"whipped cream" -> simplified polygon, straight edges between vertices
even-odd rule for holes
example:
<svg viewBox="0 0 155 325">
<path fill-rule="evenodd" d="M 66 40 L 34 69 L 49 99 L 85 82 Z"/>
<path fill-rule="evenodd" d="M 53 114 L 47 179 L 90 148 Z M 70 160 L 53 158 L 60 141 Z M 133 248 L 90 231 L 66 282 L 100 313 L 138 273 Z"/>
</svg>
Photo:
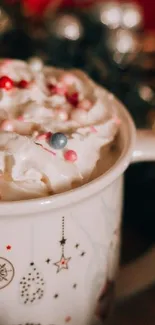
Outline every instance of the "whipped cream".
<svg viewBox="0 0 155 325">
<path fill-rule="evenodd" d="M 35 69 L 32 64 L 16 60 L 0 60 L 0 67 L 0 178 L 0 194 L 1 200 L 17 200 L 41 197 L 65 191 L 88 182 L 97 163 L 100 158 L 100 153 L 102 148 L 113 141 L 118 131 L 120 122 L 118 116 L 117 107 L 113 107 L 112 102 L 107 92 L 100 88 L 83 73 L 77 70 L 66 71 L 40 65 L 41 69 Z M 64 148 L 56 149 L 52 144 L 52 136 L 58 132 L 64 134 L 67 140 Z M 7 80 L 6 77 L 9 78 L 11 86 L 6 85 Z"/>
</svg>

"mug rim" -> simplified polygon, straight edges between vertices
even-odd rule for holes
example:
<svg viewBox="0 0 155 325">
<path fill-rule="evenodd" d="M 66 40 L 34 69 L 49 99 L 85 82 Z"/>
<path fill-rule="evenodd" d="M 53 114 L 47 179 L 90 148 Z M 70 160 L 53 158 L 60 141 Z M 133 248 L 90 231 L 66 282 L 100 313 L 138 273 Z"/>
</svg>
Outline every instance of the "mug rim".
<svg viewBox="0 0 155 325">
<path fill-rule="evenodd" d="M 109 185 L 122 174 L 124 173 L 131 161 L 131 159 L 134 148 L 136 137 L 136 130 L 135 125 L 131 116 L 123 104 L 114 96 L 113 97 L 114 101 L 118 107 L 119 115 L 121 119 L 120 133 L 124 143 L 122 153 L 110 169 L 102 175 L 87 183 L 74 189 L 64 192 L 46 197 L 41 198 L 37 198 L 26 200 L 3 202 L 0 203 L 0 217 L 8 215 L 10 216 L 16 216 L 28 214 L 32 214 L 44 212 L 49 210 L 60 209 L 77 203 L 84 200 L 93 195 L 95 195 Z M 104 91 L 111 95 L 111 93 L 104 89 Z"/>
</svg>

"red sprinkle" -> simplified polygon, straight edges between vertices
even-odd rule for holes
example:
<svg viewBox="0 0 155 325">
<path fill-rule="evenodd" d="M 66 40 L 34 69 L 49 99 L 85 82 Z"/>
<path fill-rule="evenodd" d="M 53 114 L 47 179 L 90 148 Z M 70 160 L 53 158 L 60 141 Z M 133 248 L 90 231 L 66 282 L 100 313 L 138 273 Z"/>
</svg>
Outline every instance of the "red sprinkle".
<svg viewBox="0 0 155 325">
<path fill-rule="evenodd" d="M 42 146 L 44 150 L 50 153 L 55 156 L 56 156 L 56 153 Z"/>
<path fill-rule="evenodd" d="M 22 88 L 27 88 L 29 84 L 28 81 L 27 81 L 23 79 L 23 81 L 22 79 L 19 83 L 18 81 L 17 87 Z"/>
<path fill-rule="evenodd" d="M 24 121 L 24 117 L 21 115 L 22 116 L 19 116 L 18 115 L 17 120 L 22 121 Z"/>
<path fill-rule="evenodd" d="M 2 76 L 0 79 L 0 88 L 7 90 L 11 90 L 14 86 L 14 81 L 10 78 L 6 76 Z"/>
<path fill-rule="evenodd" d="M 66 324 L 67 323 L 71 321 L 71 317 L 69 316 L 68 315 L 65 319 Z"/>
<path fill-rule="evenodd" d="M 58 95 L 62 96 L 66 95 L 67 89 L 65 86 L 54 85 L 50 84 L 49 86 L 48 84 L 48 88 L 50 92 L 54 95 L 54 94 L 58 94 Z"/>
<path fill-rule="evenodd" d="M 39 143 L 37 143 L 35 144 L 41 146 L 44 150 L 50 153 L 54 156 L 56 156 L 56 153 L 46 148 L 41 144 Z"/>
<path fill-rule="evenodd" d="M 52 133 L 51 132 L 47 132 L 42 134 L 41 134 L 37 136 L 37 137 L 38 140 L 42 140 L 47 139 L 47 140 L 51 137 Z"/>
<path fill-rule="evenodd" d="M 97 131 L 95 127 L 94 126 L 90 126 L 90 129 L 92 133 L 97 133 Z"/>
<path fill-rule="evenodd" d="M 11 245 L 7 245 L 6 248 L 7 250 L 11 250 L 12 246 L 11 248 Z"/>
<path fill-rule="evenodd" d="M 71 94 L 66 94 L 66 97 L 69 103 L 74 106 L 76 107 L 78 105 L 79 101 L 79 96 L 78 92 L 75 92 Z"/>
<path fill-rule="evenodd" d="M 69 161 L 74 162 L 77 160 L 77 155 L 75 151 L 73 150 L 68 150 L 64 152 L 64 156 L 65 160 Z"/>
</svg>

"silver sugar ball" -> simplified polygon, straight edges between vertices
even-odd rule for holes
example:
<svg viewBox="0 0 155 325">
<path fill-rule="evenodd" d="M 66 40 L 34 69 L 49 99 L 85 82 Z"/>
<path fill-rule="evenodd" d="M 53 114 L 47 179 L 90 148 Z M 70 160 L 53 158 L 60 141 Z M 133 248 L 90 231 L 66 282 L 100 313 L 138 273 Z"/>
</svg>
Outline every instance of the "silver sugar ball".
<svg viewBox="0 0 155 325">
<path fill-rule="evenodd" d="M 42 70 L 43 68 L 43 61 L 38 57 L 33 57 L 29 59 L 28 62 L 28 63 L 30 67 L 34 72 L 38 72 Z"/>
<path fill-rule="evenodd" d="M 72 41 L 76 41 L 82 38 L 83 36 L 84 30 L 82 25 L 80 21 L 77 17 L 70 14 L 58 14 L 53 21 L 49 21 L 48 24 L 49 31 L 57 37 L 57 38 L 62 39 L 67 39 Z"/>
<path fill-rule="evenodd" d="M 12 28 L 12 22 L 8 14 L 0 7 L 0 33 L 3 33 L 7 31 Z"/>
<path fill-rule="evenodd" d="M 55 133 L 52 135 L 51 136 L 49 140 L 49 145 L 50 143 L 51 147 L 57 150 L 63 149 L 66 146 L 67 142 L 67 138 L 65 134 L 58 132 L 56 133 Z"/>
<path fill-rule="evenodd" d="M 138 5 L 133 3 L 124 3 L 122 6 L 122 25 L 124 28 L 137 30 L 138 29 L 142 27 L 143 27 L 143 14 L 141 6 Z"/>
<path fill-rule="evenodd" d="M 122 14 L 121 7 L 119 3 L 115 1 L 109 1 L 107 2 L 95 5 L 92 10 L 91 12 L 93 17 L 96 20 L 94 21 L 100 22 L 105 25 L 111 29 L 113 29 L 117 28 L 121 26 L 121 22 Z"/>
</svg>

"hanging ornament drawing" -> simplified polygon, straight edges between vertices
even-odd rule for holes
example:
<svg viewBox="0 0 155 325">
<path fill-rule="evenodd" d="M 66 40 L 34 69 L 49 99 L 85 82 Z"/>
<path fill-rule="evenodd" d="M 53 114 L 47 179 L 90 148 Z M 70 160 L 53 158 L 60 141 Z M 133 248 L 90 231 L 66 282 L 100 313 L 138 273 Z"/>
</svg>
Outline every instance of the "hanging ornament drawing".
<svg viewBox="0 0 155 325">
<path fill-rule="evenodd" d="M 59 261 L 53 264 L 57 267 L 57 272 L 58 274 L 61 270 L 65 269 L 68 269 L 68 264 L 71 259 L 71 257 L 66 258 L 64 252 L 64 248 L 67 240 L 64 236 L 64 223 L 65 219 L 66 218 L 62 217 L 62 236 L 60 241 L 61 249 L 61 257 Z"/>
<path fill-rule="evenodd" d="M 11 262 L 4 258 L 0 257 L 0 289 L 2 289 L 9 285 L 12 281 L 14 277 L 15 271 L 13 266 Z"/>
<path fill-rule="evenodd" d="M 31 244 L 32 260 L 29 265 L 28 269 L 23 276 L 20 281 L 20 300 L 23 304 L 28 305 L 35 304 L 37 303 L 43 298 L 44 294 L 45 284 L 43 276 L 34 262 L 33 257 L 33 249 L 34 247 L 33 242 L 34 238 L 33 234 L 33 230 L 32 229 L 31 236 Z"/>
</svg>

